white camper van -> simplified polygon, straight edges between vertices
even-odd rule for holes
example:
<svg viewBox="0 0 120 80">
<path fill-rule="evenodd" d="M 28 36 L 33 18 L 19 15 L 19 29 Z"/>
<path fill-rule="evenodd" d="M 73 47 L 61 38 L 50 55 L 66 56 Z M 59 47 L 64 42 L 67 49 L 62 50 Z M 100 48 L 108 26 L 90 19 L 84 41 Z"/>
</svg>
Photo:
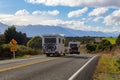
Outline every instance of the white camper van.
<svg viewBox="0 0 120 80">
<path fill-rule="evenodd" d="M 42 37 L 42 41 L 43 51 L 45 55 L 46 53 L 46 56 L 52 56 L 50 55 L 55 56 L 53 55 L 58 56 L 62 54 L 65 55 L 65 44 L 64 46 L 65 42 L 64 35 L 56 34 L 45 34 L 47 35 L 43 35 Z"/>
<path fill-rule="evenodd" d="M 72 54 L 80 54 L 80 42 L 76 41 L 70 41 L 69 44 L 69 53 Z"/>
</svg>

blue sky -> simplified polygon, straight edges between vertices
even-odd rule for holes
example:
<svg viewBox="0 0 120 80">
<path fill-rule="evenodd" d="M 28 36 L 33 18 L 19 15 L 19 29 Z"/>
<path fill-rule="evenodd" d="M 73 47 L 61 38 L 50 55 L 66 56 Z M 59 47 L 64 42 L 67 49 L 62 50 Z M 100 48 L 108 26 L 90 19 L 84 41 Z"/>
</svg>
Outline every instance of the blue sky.
<svg viewBox="0 0 120 80">
<path fill-rule="evenodd" d="M 115 31 L 120 32 L 120 0 L 0 0 L 0 22 L 1 22 L 8 25 L 30 25 L 28 24 L 36 25 L 40 24 L 41 25 L 60 26 L 74 29 L 81 30 L 96 31 L 109 32 L 113 32 Z"/>
</svg>

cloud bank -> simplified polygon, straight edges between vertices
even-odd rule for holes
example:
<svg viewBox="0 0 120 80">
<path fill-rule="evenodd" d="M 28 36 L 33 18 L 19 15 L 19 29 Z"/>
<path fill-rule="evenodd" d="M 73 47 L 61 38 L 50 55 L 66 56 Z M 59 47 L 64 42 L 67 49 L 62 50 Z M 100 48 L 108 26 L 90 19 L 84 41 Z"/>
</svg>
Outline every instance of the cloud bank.
<svg viewBox="0 0 120 80">
<path fill-rule="evenodd" d="M 47 6 L 68 6 L 72 7 L 79 6 L 85 6 L 92 7 L 90 6 L 95 7 L 113 7 L 120 8 L 120 0 L 25 0 L 26 2 L 36 4 L 43 4 Z"/>
</svg>

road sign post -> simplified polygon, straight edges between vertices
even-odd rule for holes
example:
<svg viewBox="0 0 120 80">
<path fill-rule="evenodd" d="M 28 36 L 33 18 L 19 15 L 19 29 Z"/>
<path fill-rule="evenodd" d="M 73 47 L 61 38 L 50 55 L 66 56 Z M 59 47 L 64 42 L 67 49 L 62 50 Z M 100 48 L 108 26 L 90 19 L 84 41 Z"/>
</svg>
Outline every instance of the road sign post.
<svg viewBox="0 0 120 80">
<path fill-rule="evenodd" d="M 12 39 L 10 42 L 11 47 L 10 50 L 13 54 L 13 59 L 15 59 L 16 54 L 15 53 L 17 50 L 17 46 L 16 48 L 17 42 L 15 39 Z"/>
<path fill-rule="evenodd" d="M 13 59 L 15 59 L 15 52 L 13 52 Z"/>
</svg>

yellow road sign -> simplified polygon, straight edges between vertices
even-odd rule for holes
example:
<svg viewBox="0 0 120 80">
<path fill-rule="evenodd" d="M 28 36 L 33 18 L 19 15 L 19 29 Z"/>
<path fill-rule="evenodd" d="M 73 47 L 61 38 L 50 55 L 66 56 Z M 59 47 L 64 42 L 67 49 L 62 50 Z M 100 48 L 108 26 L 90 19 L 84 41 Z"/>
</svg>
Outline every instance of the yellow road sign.
<svg viewBox="0 0 120 80">
<path fill-rule="evenodd" d="M 12 46 L 16 46 L 17 45 L 17 41 L 14 39 L 13 38 L 10 42 L 11 47 Z"/>
<path fill-rule="evenodd" d="M 17 48 L 15 47 L 11 47 L 10 50 L 12 52 L 16 52 L 17 50 Z"/>
</svg>

